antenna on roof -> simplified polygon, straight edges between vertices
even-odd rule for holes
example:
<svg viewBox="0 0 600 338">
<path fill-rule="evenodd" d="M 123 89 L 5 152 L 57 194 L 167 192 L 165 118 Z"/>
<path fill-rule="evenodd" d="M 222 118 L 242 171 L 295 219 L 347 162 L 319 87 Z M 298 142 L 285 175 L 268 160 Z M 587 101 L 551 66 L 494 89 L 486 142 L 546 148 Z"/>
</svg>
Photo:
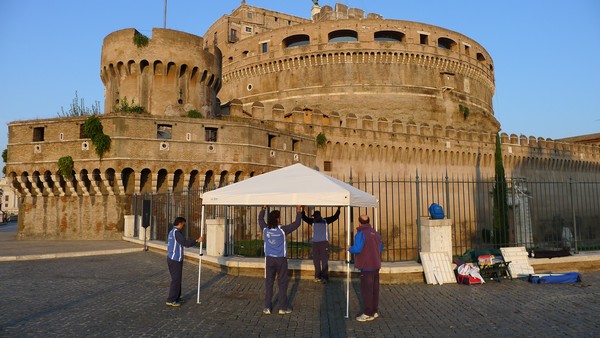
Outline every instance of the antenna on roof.
<svg viewBox="0 0 600 338">
<path fill-rule="evenodd" d="M 164 21 L 163 28 L 166 29 L 167 7 L 167 0 L 164 0 Z"/>
</svg>

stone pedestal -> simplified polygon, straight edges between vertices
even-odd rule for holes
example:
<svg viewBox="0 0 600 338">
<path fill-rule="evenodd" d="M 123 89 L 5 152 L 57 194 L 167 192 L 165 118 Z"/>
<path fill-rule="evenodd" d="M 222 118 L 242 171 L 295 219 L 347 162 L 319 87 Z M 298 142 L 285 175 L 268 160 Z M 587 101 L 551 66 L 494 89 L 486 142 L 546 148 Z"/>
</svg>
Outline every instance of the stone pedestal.
<svg viewBox="0 0 600 338">
<path fill-rule="evenodd" d="M 215 219 L 206 219 L 206 249 L 207 255 L 212 256 L 223 256 L 225 252 L 225 218 L 217 218 Z"/>
<path fill-rule="evenodd" d="M 453 253 L 452 246 L 452 231 L 451 233 L 452 223 L 450 219 L 446 219 L 436 220 L 424 217 L 420 219 L 421 223 L 421 236 L 420 243 L 422 252 L 447 252 L 451 263 L 452 259 Z"/>
<path fill-rule="evenodd" d="M 125 237 L 132 238 L 134 237 L 135 221 L 135 215 L 125 215 L 124 218 L 124 232 L 123 236 Z"/>
</svg>

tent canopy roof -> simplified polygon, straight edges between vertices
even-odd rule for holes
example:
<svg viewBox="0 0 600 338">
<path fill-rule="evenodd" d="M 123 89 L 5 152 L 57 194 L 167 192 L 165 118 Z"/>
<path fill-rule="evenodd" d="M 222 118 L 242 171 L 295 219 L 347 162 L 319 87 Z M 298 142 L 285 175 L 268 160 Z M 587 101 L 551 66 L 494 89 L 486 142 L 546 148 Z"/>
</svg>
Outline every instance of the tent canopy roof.
<svg viewBox="0 0 600 338">
<path fill-rule="evenodd" d="M 338 206 L 377 207 L 377 200 L 374 196 L 336 179 L 300 164 L 296 164 L 250 178 L 203 194 L 201 202 L 205 205 L 268 205 L 273 206 L 277 205 Z"/>
</svg>

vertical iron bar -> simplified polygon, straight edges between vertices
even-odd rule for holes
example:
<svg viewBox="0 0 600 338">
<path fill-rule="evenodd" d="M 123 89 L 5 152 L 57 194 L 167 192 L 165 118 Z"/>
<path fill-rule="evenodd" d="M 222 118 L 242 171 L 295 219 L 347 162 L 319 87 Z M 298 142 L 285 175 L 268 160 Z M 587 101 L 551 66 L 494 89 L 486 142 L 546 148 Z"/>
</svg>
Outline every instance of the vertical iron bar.
<svg viewBox="0 0 600 338">
<path fill-rule="evenodd" d="M 573 187 L 573 179 L 569 177 L 570 197 L 571 207 L 573 223 L 573 233 L 574 239 L 575 249 L 574 253 L 577 254 L 578 252 L 578 239 L 579 241 L 577 230 L 577 224 L 576 217 L 574 200 Z"/>
<path fill-rule="evenodd" d="M 416 171 L 416 203 L 417 211 L 416 215 L 417 233 L 417 246 L 418 250 L 417 255 L 419 262 L 420 260 L 421 244 L 420 239 L 421 241 L 420 214 L 420 188 L 419 181 L 418 168 Z"/>
</svg>

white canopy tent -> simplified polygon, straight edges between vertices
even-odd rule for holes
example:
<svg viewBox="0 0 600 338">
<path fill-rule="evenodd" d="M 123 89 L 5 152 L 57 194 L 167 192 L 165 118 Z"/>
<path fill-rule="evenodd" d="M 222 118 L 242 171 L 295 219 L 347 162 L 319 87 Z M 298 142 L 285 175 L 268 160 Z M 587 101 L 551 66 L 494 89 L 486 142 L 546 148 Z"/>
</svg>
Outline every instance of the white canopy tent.
<svg viewBox="0 0 600 338">
<path fill-rule="evenodd" d="M 202 199 L 201 234 L 202 236 L 205 221 L 204 212 L 204 205 L 251 206 L 291 206 L 295 205 L 312 206 L 347 206 L 347 245 L 350 245 L 350 207 L 362 207 L 377 208 L 378 201 L 375 196 L 371 195 L 352 186 L 301 164 L 295 164 L 247 179 L 203 194 Z M 347 252 L 347 271 L 346 290 L 347 296 L 346 319 L 349 315 L 350 254 Z M 202 243 L 200 249 L 198 288 L 198 301 L 199 303 L 201 268 L 202 264 Z"/>
</svg>

